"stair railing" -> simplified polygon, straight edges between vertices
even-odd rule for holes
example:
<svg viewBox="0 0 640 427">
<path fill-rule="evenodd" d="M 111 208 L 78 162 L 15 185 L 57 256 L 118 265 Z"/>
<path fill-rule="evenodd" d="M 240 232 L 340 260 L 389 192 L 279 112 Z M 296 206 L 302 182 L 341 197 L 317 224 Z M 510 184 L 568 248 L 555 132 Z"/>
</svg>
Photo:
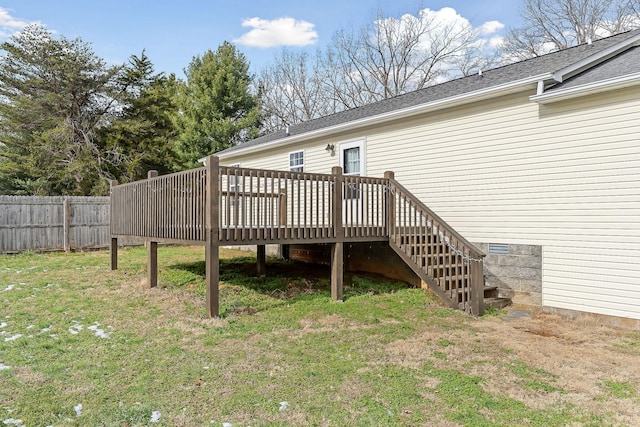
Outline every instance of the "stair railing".
<svg viewBox="0 0 640 427">
<path fill-rule="evenodd" d="M 387 172 L 384 177 L 388 179 L 387 212 L 389 239 L 390 245 L 440 298 L 454 308 L 458 308 L 474 315 L 481 315 L 483 311 L 483 294 L 484 290 L 483 261 L 485 254 L 463 237 L 409 191 L 395 180 L 392 172 Z"/>
</svg>

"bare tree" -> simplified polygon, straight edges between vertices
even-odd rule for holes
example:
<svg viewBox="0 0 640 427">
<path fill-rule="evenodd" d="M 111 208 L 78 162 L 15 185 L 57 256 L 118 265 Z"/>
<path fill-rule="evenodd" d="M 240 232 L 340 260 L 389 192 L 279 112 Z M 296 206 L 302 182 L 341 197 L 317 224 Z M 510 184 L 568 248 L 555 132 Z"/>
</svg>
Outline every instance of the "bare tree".
<svg viewBox="0 0 640 427">
<path fill-rule="evenodd" d="M 623 30 L 627 30 L 631 29 L 640 28 L 640 0 L 628 0 L 626 1 L 621 1 L 617 8 L 617 15 L 620 16 L 620 25 Z"/>
<path fill-rule="evenodd" d="M 332 71 L 328 77 L 328 82 L 338 102 L 346 108 L 351 108 L 425 87 L 449 79 L 456 62 L 472 53 L 477 36 L 469 24 L 461 21 L 436 19 L 436 15 L 428 9 L 424 9 L 415 16 L 407 13 L 399 18 L 386 18 L 380 11 L 376 20 L 358 31 L 341 30 L 334 35 L 333 44 L 327 52 L 327 68 Z"/>
<path fill-rule="evenodd" d="M 323 62 L 319 51 L 313 59 L 305 52 L 293 52 L 289 50 L 283 49 L 279 57 L 275 58 L 273 63 L 261 71 L 258 81 L 261 96 L 263 119 L 263 130 L 269 132 L 281 129 L 285 126 L 313 119 L 334 112 L 329 94 L 326 91 L 321 78 Z"/>
<path fill-rule="evenodd" d="M 438 12 L 424 9 L 414 15 L 406 14 L 397 18 L 387 17 L 380 11 L 371 23 L 358 29 L 343 29 L 335 33 L 331 44 L 324 53 L 318 51 L 313 58 L 305 53 L 294 53 L 285 49 L 259 76 L 259 87 L 262 99 L 263 130 L 268 132 L 283 128 L 287 124 L 294 124 L 423 88 L 459 75 L 466 75 L 488 67 L 489 60 L 482 57 L 482 43 L 468 21 L 456 14 L 453 9 L 444 9 Z"/>
<path fill-rule="evenodd" d="M 640 16 L 640 0 L 629 0 L 627 3 L 626 7 L 627 7 L 630 14 L 635 14 L 636 16 Z"/>
<path fill-rule="evenodd" d="M 511 60 L 520 60 L 567 48 L 638 27 L 638 0 L 525 0 L 520 13 L 525 23 L 522 27 L 509 29 L 508 34 L 501 48 L 503 55 Z"/>
<path fill-rule="evenodd" d="M 464 53 L 453 61 L 451 65 L 450 74 L 455 75 L 467 76 L 475 74 L 482 70 L 487 70 L 494 67 L 499 63 L 499 59 L 497 53 L 491 49 L 486 49 L 484 45 L 484 41 L 478 40 L 465 48 Z"/>
</svg>

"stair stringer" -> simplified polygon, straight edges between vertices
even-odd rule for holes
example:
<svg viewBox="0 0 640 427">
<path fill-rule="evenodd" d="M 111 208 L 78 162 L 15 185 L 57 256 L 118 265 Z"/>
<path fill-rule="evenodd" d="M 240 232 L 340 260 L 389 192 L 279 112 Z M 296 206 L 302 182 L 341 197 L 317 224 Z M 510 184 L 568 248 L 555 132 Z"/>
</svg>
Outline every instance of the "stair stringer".
<svg viewBox="0 0 640 427">
<path fill-rule="evenodd" d="M 460 309 L 457 299 L 456 302 L 449 296 L 447 292 L 441 289 L 436 279 L 432 277 L 409 256 L 408 256 L 404 250 L 391 239 L 389 241 L 389 245 L 400 257 L 405 263 L 429 288 L 432 291 L 439 297 L 441 301 L 451 308 L 456 309 Z"/>
</svg>

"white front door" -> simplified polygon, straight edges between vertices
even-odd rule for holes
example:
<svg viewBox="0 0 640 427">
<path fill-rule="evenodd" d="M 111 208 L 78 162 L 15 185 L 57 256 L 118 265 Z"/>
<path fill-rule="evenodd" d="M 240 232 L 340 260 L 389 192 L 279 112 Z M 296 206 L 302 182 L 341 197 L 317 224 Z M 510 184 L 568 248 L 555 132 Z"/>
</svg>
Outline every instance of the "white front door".
<svg viewBox="0 0 640 427">
<path fill-rule="evenodd" d="M 365 145 L 364 140 L 346 142 L 339 144 L 340 164 L 343 170 L 345 176 L 365 176 Z M 355 225 L 361 223 L 362 219 L 361 188 L 353 183 L 346 183 L 343 189 L 343 223 L 346 225 Z"/>
</svg>

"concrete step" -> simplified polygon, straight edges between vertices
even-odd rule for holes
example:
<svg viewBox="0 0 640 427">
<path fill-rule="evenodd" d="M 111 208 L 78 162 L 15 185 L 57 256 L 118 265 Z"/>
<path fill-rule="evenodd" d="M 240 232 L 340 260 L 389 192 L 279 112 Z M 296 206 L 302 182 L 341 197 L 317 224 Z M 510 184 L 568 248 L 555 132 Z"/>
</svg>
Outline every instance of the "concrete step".
<svg viewBox="0 0 640 427">
<path fill-rule="evenodd" d="M 493 297 L 491 298 L 484 298 L 484 305 L 485 309 L 488 308 L 500 309 L 505 307 L 511 305 L 512 302 L 510 298 Z"/>
<path fill-rule="evenodd" d="M 484 298 L 495 298 L 499 297 L 499 293 L 498 288 L 497 286 L 485 286 L 484 289 Z"/>
</svg>

